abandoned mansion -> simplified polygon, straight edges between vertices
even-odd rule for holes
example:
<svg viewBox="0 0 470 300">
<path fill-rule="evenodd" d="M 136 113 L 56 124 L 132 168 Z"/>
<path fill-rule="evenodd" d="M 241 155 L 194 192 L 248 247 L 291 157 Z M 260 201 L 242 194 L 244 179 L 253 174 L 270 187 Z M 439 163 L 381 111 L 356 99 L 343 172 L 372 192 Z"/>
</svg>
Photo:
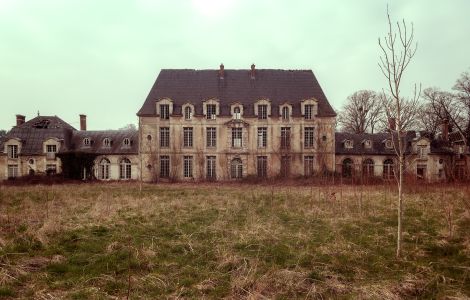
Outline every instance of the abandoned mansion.
<svg viewBox="0 0 470 300">
<path fill-rule="evenodd" d="M 260 69 L 226 70 L 222 64 L 218 70 L 164 69 L 160 73 L 137 115 L 139 119 L 139 129 L 93 131 L 87 130 L 85 115 L 80 115 L 80 126 L 78 130 L 56 116 L 39 116 L 27 121 L 23 115 L 16 115 L 16 125 L 0 141 L 0 180 L 22 176 L 59 173 L 68 178 L 81 179 L 158 181 L 163 180 L 232 180 L 250 177 L 277 177 L 316 176 L 320 174 L 335 174 L 345 177 L 378 178 L 388 180 L 393 178 L 396 158 L 392 136 L 389 132 L 370 134 L 356 134 L 335 132 L 336 114 L 311 70 L 286 70 Z M 437 137 L 410 131 L 403 137 L 406 147 L 407 174 L 419 180 L 436 181 L 456 178 L 465 180 L 469 175 L 470 156 L 468 146 L 443 124 L 441 132 Z"/>
</svg>

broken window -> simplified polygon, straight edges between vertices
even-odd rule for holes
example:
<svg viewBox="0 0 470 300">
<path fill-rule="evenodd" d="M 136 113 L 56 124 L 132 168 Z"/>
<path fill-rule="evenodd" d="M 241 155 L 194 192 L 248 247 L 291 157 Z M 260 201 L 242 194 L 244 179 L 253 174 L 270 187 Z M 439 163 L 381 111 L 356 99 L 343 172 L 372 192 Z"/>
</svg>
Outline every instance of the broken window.
<svg viewBox="0 0 470 300">
<path fill-rule="evenodd" d="M 392 159 L 388 159 L 384 161 L 383 166 L 383 178 L 386 180 L 390 180 L 394 178 L 394 163 Z"/>
<path fill-rule="evenodd" d="M 312 176 L 314 173 L 314 156 L 305 156 L 304 159 L 304 175 L 307 176 Z"/>
<path fill-rule="evenodd" d="M 281 127 L 281 149 L 290 149 L 290 127 Z"/>
<path fill-rule="evenodd" d="M 170 157 L 166 155 L 164 156 L 160 156 L 160 177 L 163 178 L 169 178 L 170 172 Z"/>
<path fill-rule="evenodd" d="M 8 158 L 11 159 L 17 159 L 18 157 L 18 145 L 9 145 L 7 146 Z"/>
<path fill-rule="evenodd" d="M 216 156 L 207 156 L 206 161 L 206 168 L 207 166 L 206 173 L 206 178 L 210 180 L 212 180 L 216 179 Z"/>
<path fill-rule="evenodd" d="M 236 158 L 231 161 L 231 178 L 234 179 L 239 179 L 243 177 L 243 164 L 241 160 L 242 159 Z"/>
<path fill-rule="evenodd" d="M 257 176 L 261 178 L 266 178 L 267 176 L 267 156 L 258 156 L 257 159 Z"/>
<path fill-rule="evenodd" d="M 281 159 L 281 166 L 280 175 L 283 177 L 288 177 L 290 174 L 290 165 L 291 157 L 289 156 L 282 156 Z"/>
<path fill-rule="evenodd" d="M 267 128 L 265 127 L 259 127 L 258 130 L 258 137 L 257 144 L 258 148 L 266 148 L 267 146 Z"/>
<path fill-rule="evenodd" d="M 8 165 L 8 169 L 7 172 L 8 174 L 7 173 L 9 180 L 10 178 L 14 178 L 18 177 L 18 165 L 14 164 L 10 165 Z"/>
<path fill-rule="evenodd" d="M 207 104 L 206 107 L 207 112 L 206 117 L 208 119 L 215 119 L 216 117 L 216 105 L 214 104 Z"/>
</svg>

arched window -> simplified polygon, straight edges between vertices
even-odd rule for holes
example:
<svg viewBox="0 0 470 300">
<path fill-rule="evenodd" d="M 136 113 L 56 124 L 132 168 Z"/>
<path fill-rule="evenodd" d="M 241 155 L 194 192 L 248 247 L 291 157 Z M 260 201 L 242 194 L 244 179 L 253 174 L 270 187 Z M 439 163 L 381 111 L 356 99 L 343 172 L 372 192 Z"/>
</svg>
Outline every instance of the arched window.
<svg viewBox="0 0 470 300">
<path fill-rule="evenodd" d="M 353 161 L 349 158 L 347 158 L 343 160 L 342 167 L 342 176 L 345 177 L 351 177 L 352 175 Z"/>
<path fill-rule="evenodd" d="M 231 178 L 234 179 L 239 179 L 243 177 L 243 165 L 241 159 L 237 158 L 236 158 L 231 161 Z"/>
<path fill-rule="evenodd" d="M 129 159 L 125 158 L 121 160 L 120 165 L 120 179 L 131 179 L 131 162 Z"/>
<path fill-rule="evenodd" d="M 107 158 L 103 158 L 100 162 L 98 168 L 98 179 L 105 180 L 109 179 L 110 171 L 110 162 Z"/>
<path fill-rule="evenodd" d="M 238 120 L 241 118 L 241 113 L 240 106 L 239 108 L 238 106 L 234 108 L 234 118 Z"/>
<path fill-rule="evenodd" d="M 90 139 L 88 138 L 84 138 L 83 140 L 83 144 L 85 147 L 89 147 L 90 145 Z"/>
<path fill-rule="evenodd" d="M 282 113 L 281 111 L 282 119 L 284 120 L 288 120 L 289 118 L 289 107 L 286 106 L 282 108 Z"/>
<path fill-rule="evenodd" d="M 383 162 L 383 178 L 387 180 L 393 179 L 394 177 L 394 163 L 392 159 L 388 159 Z"/>
<path fill-rule="evenodd" d="M 362 175 L 365 177 L 373 177 L 374 175 L 374 161 L 371 159 L 367 159 L 363 161 L 362 170 Z"/>
<path fill-rule="evenodd" d="M 130 147 L 131 143 L 129 138 L 124 138 L 123 143 L 123 147 L 128 148 Z"/>
<path fill-rule="evenodd" d="M 184 110 L 185 121 L 186 120 L 191 120 L 192 116 L 192 108 L 190 106 L 186 106 Z"/>
</svg>

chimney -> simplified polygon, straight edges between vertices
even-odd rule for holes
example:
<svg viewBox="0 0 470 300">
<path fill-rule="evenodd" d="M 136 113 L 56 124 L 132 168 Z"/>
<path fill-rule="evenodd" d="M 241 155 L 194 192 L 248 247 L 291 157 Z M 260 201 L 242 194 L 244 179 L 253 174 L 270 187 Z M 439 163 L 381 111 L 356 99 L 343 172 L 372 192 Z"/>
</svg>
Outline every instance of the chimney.
<svg viewBox="0 0 470 300">
<path fill-rule="evenodd" d="M 388 119 L 389 124 L 389 128 L 391 131 L 395 131 L 396 129 L 396 119 L 393 117 L 392 117 Z"/>
<path fill-rule="evenodd" d="M 78 115 L 80 116 L 80 130 L 85 131 L 87 130 L 87 128 L 86 115 L 82 114 Z"/>
<path fill-rule="evenodd" d="M 446 141 L 448 140 L 449 130 L 449 120 L 446 118 L 445 118 L 442 123 L 441 126 L 442 135 L 442 139 Z"/>
<path fill-rule="evenodd" d="M 25 123 L 25 116 L 23 115 L 18 115 L 20 114 L 16 115 L 16 126 L 19 126 Z"/>
<path fill-rule="evenodd" d="M 255 69 L 255 64 L 252 64 L 251 67 L 251 79 L 255 79 L 256 70 Z"/>
<path fill-rule="evenodd" d="M 224 65 L 222 64 L 220 65 L 219 74 L 219 79 L 224 79 Z"/>
</svg>

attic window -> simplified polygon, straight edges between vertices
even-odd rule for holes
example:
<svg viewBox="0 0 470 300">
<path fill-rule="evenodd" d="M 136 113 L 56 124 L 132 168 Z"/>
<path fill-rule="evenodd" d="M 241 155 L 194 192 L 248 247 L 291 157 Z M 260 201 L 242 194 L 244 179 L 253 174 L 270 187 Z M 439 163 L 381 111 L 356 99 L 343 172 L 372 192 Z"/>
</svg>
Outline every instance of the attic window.
<svg viewBox="0 0 470 300">
<path fill-rule="evenodd" d="M 353 147 L 353 141 L 349 140 L 345 140 L 344 143 L 344 147 L 347 148 L 352 149 Z"/>
<path fill-rule="evenodd" d="M 371 140 L 366 140 L 363 142 L 364 148 L 371 148 L 372 143 Z"/>
<path fill-rule="evenodd" d="M 394 146 L 392 146 L 392 141 L 390 140 L 386 140 L 385 143 L 385 147 L 389 149 L 390 149 Z"/>
<path fill-rule="evenodd" d="M 236 106 L 234 109 L 234 118 L 238 120 L 241 118 L 241 111 L 239 106 Z"/>
<path fill-rule="evenodd" d="M 125 138 L 123 141 L 123 146 L 127 148 L 129 148 L 131 144 L 131 142 L 129 138 Z"/>
<path fill-rule="evenodd" d="M 186 106 L 184 110 L 185 121 L 186 120 L 191 120 L 192 114 L 192 108 L 190 106 Z"/>
<path fill-rule="evenodd" d="M 88 138 L 84 138 L 83 140 L 83 144 L 85 147 L 89 147 L 90 145 L 90 139 Z"/>
<path fill-rule="evenodd" d="M 103 146 L 108 148 L 111 147 L 111 140 L 108 138 L 104 138 L 103 142 Z"/>
<path fill-rule="evenodd" d="M 33 124 L 34 129 L 35 128 L 42 129 L 47 129 L 49 127 L 50 121 L 51 120 L 45 119 L 42 120 L 37 122 Z"/>
</svg>

